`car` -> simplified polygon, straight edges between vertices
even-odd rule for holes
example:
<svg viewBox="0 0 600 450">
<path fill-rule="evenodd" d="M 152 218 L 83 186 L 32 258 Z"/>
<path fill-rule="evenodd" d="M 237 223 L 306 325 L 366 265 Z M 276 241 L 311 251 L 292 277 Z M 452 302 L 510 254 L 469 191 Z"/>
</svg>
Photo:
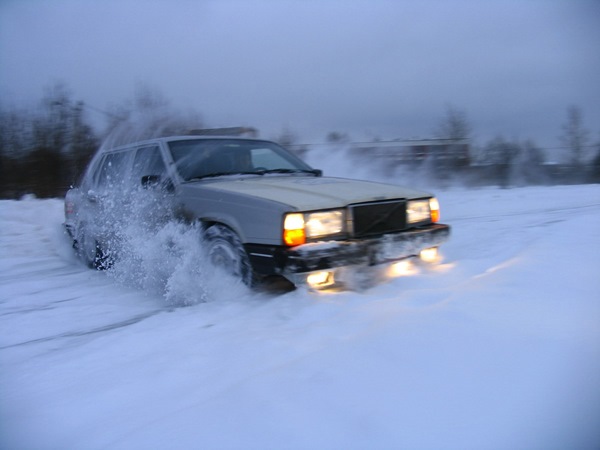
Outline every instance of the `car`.
<svg viewBox="0 0 600 450">
<path fill-rule="evenodd" d="M 432 194 L 396 185 L 324 176 L 321 170 L 315 169 L 281 146 L 271 141 L 237 136 L 195 136 L 189 135 L 158 138 L 112 148 L 103 147 L 95 154 L 77 186 L 71 188 L 65 195 L 65 227 L 78 254 L 87 265 L 101 269 L 110 267 L 123 251 L 127 251 L 119 237 L 117 222 L 123 219 L 115 212 L 142 201 L 140 195 L 152 195 L 153 202 L 144 208 L 144 216 L 190 224 L 199 229 L 210 261 L 253 287 L 268 279 L 279 278 L 297 286 L 318 290 L 352 286 L 352 273 L 371 270 L 391 276 L 408 260 L 435 261 L 438 257 L 437 248 L 449 238 L 450 226 L 439 223 L 439 203 Z"/>
</svg>

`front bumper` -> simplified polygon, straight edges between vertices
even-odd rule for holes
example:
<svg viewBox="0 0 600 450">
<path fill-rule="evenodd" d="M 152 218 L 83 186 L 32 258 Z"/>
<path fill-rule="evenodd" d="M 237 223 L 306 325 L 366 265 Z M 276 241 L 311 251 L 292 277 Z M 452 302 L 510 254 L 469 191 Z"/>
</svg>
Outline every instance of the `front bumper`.
<svg viewBox="0 0 600 450">
<path fill-rule="evenodd" d="M 418 255 L 420 251 L 428 248 L 437 247 L 448 239 L 450 232 L 450 226 L 442 224 L 434 224 L 428 226 L 375 238 L 357 240 L 339 241 L 306 244 L 290 249 L 287 253 L 287 259 L 283 272 L 287 274 L 293 274 L 325 270 L 348 266 L 371 266 L 388 263 Z"/>
<path fill-rule="evenodd" d="M 439 246 L 449 238 L 450 226 L 442 224 L 433 224 L 413 229 L 377 237 L 353 240 L 331 241 L 311 243 L 291 248 L 247 245 L 246 249 L 255 271 L 263 275 L 282 275 L 292 281 L 298 279 L 298 275 L 319 271 L 324 271 L 347 267 L 368 267 L 391 263 L 418 255 L 422 250 Z"/>
</svg>

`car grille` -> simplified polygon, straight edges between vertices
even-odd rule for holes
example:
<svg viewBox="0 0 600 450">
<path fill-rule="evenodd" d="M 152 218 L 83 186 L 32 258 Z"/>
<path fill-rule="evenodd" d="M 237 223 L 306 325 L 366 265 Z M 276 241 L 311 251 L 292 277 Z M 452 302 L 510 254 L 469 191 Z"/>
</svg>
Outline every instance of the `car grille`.
<svg viewBox="0 0 600 450">
<path fill-rule="evenodd" d="M 383 234 L 402 230 L 406 228 L 406 200 L 389 200 L 391 201 L 357 204 L 349 206 L 350 217 L 352 225 L 352 237 L 359 237 Z"/>
</svg>

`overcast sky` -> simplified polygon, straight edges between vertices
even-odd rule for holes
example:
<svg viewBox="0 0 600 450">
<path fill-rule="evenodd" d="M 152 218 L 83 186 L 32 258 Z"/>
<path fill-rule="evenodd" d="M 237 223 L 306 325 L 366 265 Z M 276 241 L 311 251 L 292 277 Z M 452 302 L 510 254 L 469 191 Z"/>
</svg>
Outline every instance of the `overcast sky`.
<svg viewBox="0 0 600 450">
<path fill-rule="evenodd" d="M 0 104 L 5 107 L 33 105 L 43 97 L 44 88 L 59 80 L 65 82 L 75 98 L 95 108 L 106 109 L 133 97 L 136 84 L 142 83 L 161 92 L 177 108 L 198 110 L 208 126 L 255 126 L 264 138 L 274 137 L 286 126 L 306 142 L 322 142 L 329 131 L 348 132 L 353 139 L 431 138 L 449 104 L 466 112 L 476 140 L 482 143 L 497 135 L 521 139 L 532 138 L 540 146 L 557 146 L 568 105 L 579 106 L 595 143 L 600 140 L 600 0 L 427 0 L 419 1 L 297 0 L 197 0 L 0 0 Z M 98 113 L 90 111 L 90 119 L 99 120 Z"/>
</svg>

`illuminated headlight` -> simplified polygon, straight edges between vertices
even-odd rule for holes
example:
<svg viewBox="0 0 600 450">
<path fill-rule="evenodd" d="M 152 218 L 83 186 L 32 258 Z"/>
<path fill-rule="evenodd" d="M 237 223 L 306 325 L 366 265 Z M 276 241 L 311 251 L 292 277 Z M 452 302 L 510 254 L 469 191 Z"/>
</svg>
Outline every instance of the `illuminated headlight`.
<svg viewBox="0 0 600 450">
<path fill-rule="evenodd" d="M 407 224 L 413 224 L 427 221 L 436 222 L 439 220 L 439 203 L 436 198 L 432 198 L 428 199 L 407 201 Z"/>
<path fill-rule="evenodd" d="M 284 230 L 283 235 L 284 241 L 287 245 L 291 246 L 304 244 L 309 239 L 314 239 L 336 235 L 344 232 L 344 212 L 341 210 L 334 210 L 330 211 L 326 211 L 307 213 L 291 213 L 286 215 L 284 221 Z"/>
<path fill-rule="evenodd" d="M 415 200 L 407 202 L 407 223 L 412 224 L 420 222 L 429 221 L 430 219 L 430 204 L 428 199 L 426 200 Z"/>
<path fill-rule="evenodd" d="M 338 210 L 337 211 L 317 212 L 305 214 L 305 226 L 308 239 L 309 238 L 316 238 L 324 236 L 333 235 L 341 233 L 343 229 L 343 212 Z"/>
</svg>

